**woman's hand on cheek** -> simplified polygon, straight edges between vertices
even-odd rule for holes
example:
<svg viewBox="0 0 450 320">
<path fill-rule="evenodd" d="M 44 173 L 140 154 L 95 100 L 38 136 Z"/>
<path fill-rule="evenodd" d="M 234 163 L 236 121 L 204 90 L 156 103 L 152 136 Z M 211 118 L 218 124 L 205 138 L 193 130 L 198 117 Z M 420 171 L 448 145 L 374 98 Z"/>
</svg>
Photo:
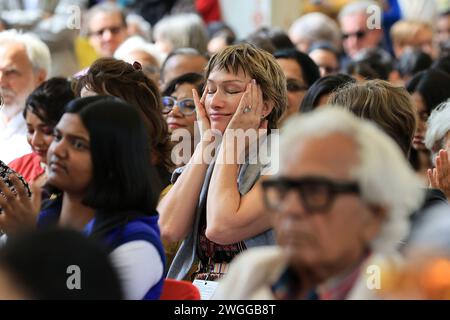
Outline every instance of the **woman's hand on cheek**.
<svg viewBox="0 0 450 320">
<path fill-rule="evenodd" d="M 227 130 L 233 129 L 231 130 L 241 129 L 245 131 L 250 129 L 257 130 L 268 125 L 266 124 L 264 125 L 265 120 L 261 121 L 264 117 L 263 113 L 264 105 L 262 90 L 255 80 L 253 79 L 247 86 L 246 90 L 241 99 L 237 109 L 229 123 L 226 129 Z"/>
<path fill-rule="evenodd" d="M 199 98 L 198 93 L 196 89 L 192 89 L 194 102 L 195 102 L 196 112 L 196 122 L 199 128 L 200 135 L 202 140 L 207 139 L 206 134 L 207 136 L 207 131 L 211 130 L 211 126 L 210 121 L 207 114 L 205 106 L 205 101 L 207 93 L 207 88 L 205 88 L 201 98 Z"/>
</svg>

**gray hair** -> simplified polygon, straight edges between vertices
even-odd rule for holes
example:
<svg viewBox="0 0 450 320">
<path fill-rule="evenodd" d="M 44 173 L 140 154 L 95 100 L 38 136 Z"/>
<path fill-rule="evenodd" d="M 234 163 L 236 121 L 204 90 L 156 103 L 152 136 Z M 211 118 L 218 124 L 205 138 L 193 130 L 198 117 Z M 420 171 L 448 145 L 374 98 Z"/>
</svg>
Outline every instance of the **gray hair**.
<svg viewBox="0 0 450 320">
<path fill-rule="evenodd" d="M 432 112 L 428 120 L 428 126 L 425 139 L 425 144 L 428 149 L 432 152 L 432 161 L 434 162 L 435 156 L 443 146 L 444 138 L 450 130 L 450 99 L 446 100 L 448 101 L 442 103 L 436 108 Z"/>
<path fill-rule="evenodd" d="M 188 13 L 184 14 L 179 14 L 166 17 L 157 22 L 154 28 L 154 39 L 161 38 L 168 40 L 173 45 L 173 49 L 187 47 L 196 49 L 202 53 L 206 53 L 207 50 L 208 36 L 206 27 L 202 19 L 199 15 L 192 13 Z"/>
<path fill-rule="evenodd" d="M 135 51 L 141 51 L 145 52 L 149 55 L 153 56 L 158 62 L 158 67 L 160 67 L 164 61 L 167 56 L 159 50 L 153 43 L 148 42 L 140 36 L 132 36 L 126 40 L 118 47 L 114 53 L 114 58 L 126 61 L 130 63 L 134 63 L 127 60 L 129 54 Z"/>
<path fill-rule="evenodd" d="M 35 35 L 30 33 L 23 33 L 18 31 L 14 29 L 10 29 L 5 31 L 0 32 L 0 46 L 6 43 L 18 43 L 22 44 L 25 48 L 28 58 L 32 65 L 34 72 L 37 72 L 42 70 L 46 72 L 46 79 L 50 75 L 51 69 L 51 55 L 48 46 Z"/>
<path fill-rule="evenodd" d="M 121 7 L 114 3 L 108 2 L 104 2 L 99 4 L 95 5 L 88 10 L 86 14 L 86 20 L 84 31 L 87 34 L 89 34 L 89 25 L 92 18 L 97 14 L 101 12 L 102 13 L 116 13 L 120 14 L 122 21 L 124 26 L 126 26 L 126 17 L 124 12 Z"/>
<path fill-rule="evenodd" d="M 338 20 L 341 21 L 344 17 L 356 14 L 361 13 L 368 15 L 368 9 L 374 6 L 378 8 L 380 13 L 382 10 L 380 6 L 376 1 L 369 0 L 365 0 L 363 1 L 355 1 L 351 2 L 343 7 L 340 11 L 338 15 Z"/>
<path fill-rule="evenodd" d="M 409 165 L 400 149 L 393 140 L 369 121 L 358 118 L 341 107 L 329 106 L 318 110 L 309 114 L 297 115 L 288 120 L 281 132 L 280 148 L 281 152 L 281 164 L 292 151 L 292 147 L 300 141 L 304 141 L 311 138 L 322 137 L 335 133 L 341 133 L 353 139 L 357 143 L 359 163 L 351 172 L 352 177 L 357 181 L 360 187 L 362 199 L 368 203 L 380 206 L 387 209 L 387 217 L 379 234 L 370 245 L 375 252 L 391 252 L 396 250 L 408 234 L 410 225 L 409 220 L 410 214 L 419 208 L 422 203 L 424 196 L 420 181 Z"/>
<path fill-rule="evenodd" d="M 302 16 L 293 22 L 289 30 L 289 35 L 295 34 L 300 35 L 311 44 L 318 41 L 326 41 L 331 43 L 337 48 L 341 48 L 341 35 L 339 27 L 335 21 L 326 15 L 322 13 L 318 12 L 314 12 Z"/>
</svg>

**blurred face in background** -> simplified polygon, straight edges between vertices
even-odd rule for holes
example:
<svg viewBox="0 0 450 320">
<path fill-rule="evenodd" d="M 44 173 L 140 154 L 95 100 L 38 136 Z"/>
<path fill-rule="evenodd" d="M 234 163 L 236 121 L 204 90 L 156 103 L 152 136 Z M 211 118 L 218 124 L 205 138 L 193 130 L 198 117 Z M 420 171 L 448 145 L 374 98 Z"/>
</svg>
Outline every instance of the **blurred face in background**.
<svg viewBox="0 0 450 320">
<path fill-rule="evenodd" d="M 364 13 L 355 13 L 342 17 L 340 22 L 343 40 L 342 40 L 344 49 L 347 55 L 352 58 L 362 49 L 374 48 L 378 46 L 382 38 L 382 29 L 375 29 L 369 30 L 367 27 L 367 22 L 368 16 Z"/>
<path fill-rule="evenodd" d="M 287 89 L 288 107 L 283 117 L 286 118 L 293 114 L 298 112 L 303 99 L 308 87 L 303 77 L 303 72 L 301 67 L 295 59 L 284 58 L 276 59 L 276 60 L 280 66 L 286 78 L 287 82 Z"/>
<path fill-rule="evenodd" d="M 418 121 L 417 126 L 416 132 L 413 139 L 413 148 L 419 151 L 428 151 L 424 143 L 424 139 L 426 134 L 427 128 L 427 122 L 429 114 L 422 96 L 419 92 L 413 92 L 412 96 Z"/>
<path fill-rule="evenodd" d="M 120 12 L 98 12 L 92 16 L 89 22 L 89 42 L 96 52 L 101 57 L 112 57 L 114 53 L 121 43 L 125 41 L 127 37 L 127 29 Z"/>
<path fill-rule="evenodd" d="M 13 42 L 9 42 L 0 44 L 0 92 L 3 102 L 3 108 L 2 112 L 8 117 L 12 117 L 21 111 L 25 106 L 26 97 L 46 78 L 46 74 L 44 70 L 35 71 L 28 57 L 24 44 Z"/>
<path fill-rule="evenodd" d="M 339 71 L 339 61 L 335 54 L 328 50 L 322 49 L 316 49 L 309 53 L 310 58 L 314 61 L 319 68 L 320 76 L 323 77 L 335 73 Z"/>
</svg>

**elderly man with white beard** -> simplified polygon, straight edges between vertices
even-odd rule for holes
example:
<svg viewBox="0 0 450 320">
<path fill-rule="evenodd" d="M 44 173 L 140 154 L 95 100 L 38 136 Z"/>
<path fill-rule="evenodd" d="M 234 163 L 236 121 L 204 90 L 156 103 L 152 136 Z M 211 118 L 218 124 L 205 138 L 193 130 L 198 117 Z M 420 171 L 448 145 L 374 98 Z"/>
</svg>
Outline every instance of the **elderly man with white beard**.
<svg viewBox="0 0 450 320">
<path fill-rule="evenodd" d="M 0 111 L 0 160 L 6 163 L 32 151 L 27 141 L 26 136 L 27 131 L 25 121 L 22 112 L 25 106 L 26 97 L 40 84 L 45 80 L 50 72 L 51 62 L 50 52 L 48 48 L 41 40 L 30 34 L 22 34 L 14 30 L 0 32 L 0 95 L 2 99 L 2 105 Z"/>
</svg>

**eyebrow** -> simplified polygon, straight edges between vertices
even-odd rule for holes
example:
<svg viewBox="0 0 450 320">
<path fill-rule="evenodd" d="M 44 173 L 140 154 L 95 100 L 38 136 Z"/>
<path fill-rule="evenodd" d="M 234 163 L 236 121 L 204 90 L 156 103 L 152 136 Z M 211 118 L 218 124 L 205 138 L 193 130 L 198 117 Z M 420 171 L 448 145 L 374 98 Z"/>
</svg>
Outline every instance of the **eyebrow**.
<svg viewBox="0 0 450 320">
<path fill-rule="evenodd" d="M 224 84 L 232 83 L 236 82 L 240 83 L 244 83 L 246 82 L 238 79 L 233 79 L 235 80 L 228 80 L 221 82 Z M 215 81 L 208 79 L 207 82 L 215 83 Z"/>
<path fill-rule="evenodd" d="M 62 133 L 66 136 L 69 138 L 73 139 L 77 139 L 85 141 L 86 143 L 90 143 L 91 142 L 87 139 L 85 137 L 73 134 L 64 134 L 65 133 L 60 130 L 61 129 L 55 128 L 56 133 L 57 132 Z"/>
</svg>

